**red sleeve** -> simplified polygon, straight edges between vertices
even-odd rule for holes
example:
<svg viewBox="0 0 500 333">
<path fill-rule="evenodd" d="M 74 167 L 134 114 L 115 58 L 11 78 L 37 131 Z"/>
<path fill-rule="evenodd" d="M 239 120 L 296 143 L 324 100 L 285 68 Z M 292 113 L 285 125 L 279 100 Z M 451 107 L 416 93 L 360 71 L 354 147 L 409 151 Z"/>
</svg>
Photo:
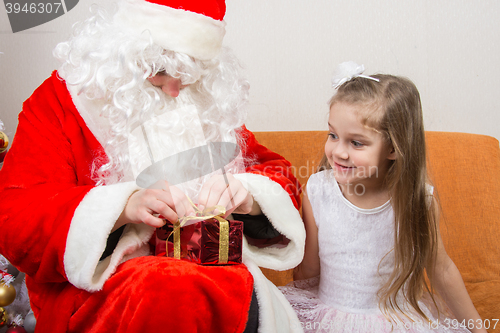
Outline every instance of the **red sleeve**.
<svg viewBox="0 0 500 333">
<path fill-rule="evenodd" d="M 289 195 L 296 209 L 299 209 L 301 204 L 301 197 L 300 199 L 301 188 L 300 184 L 291 171 L 291 163 L 279 154 L 275 153 L 258 143 L 253 133 L 243 126 L 238 133 L 243 142 L 242 149 L 243 156 L 249 163 L 245 171 L 249 173 L 258 174 L 266 177 L 279 184 Z"/>
<path fill-rule="evenodd" d="M 63 262 L 67 235 L 74 211 L 84 196 L 94 185 L 90 178 L 91 158 L 103 149 L 87 128 L 78 114 L 73 104 L 64 82 L 58 79 L 55 73 L 43 83 L 23 105 L 23 110 L 19 115 L 19 123 L 17 131 L 0 173 L 0 252 L 13 264 L 39 282 L 58 282 L 66 280 Z"/>
</svg>

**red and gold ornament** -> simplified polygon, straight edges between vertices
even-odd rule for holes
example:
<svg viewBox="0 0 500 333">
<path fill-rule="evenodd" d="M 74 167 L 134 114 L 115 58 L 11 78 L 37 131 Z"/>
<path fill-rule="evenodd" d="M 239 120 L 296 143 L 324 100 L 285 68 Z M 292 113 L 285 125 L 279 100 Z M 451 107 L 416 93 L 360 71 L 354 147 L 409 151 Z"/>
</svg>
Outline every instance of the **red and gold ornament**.
<svg viewBox="0 0 500 333">
<path fill-rule="evenodd" d="M 6 310 L 2 307 L 0 307 L 0 327 L 3 327 L 7 322 L 7 314 Z"/>
<path fill-rule="evenodd" d="M 7 152 L 7 149 L 9 142 L 8 138 L 6 134 L 0 131 L 0 163 L 3 162 L 4 159 Z"/>
<path fill-rule="evenodd" d="M 6 151 L 8 146 L 9 142 L 7 135 L 3 132 L 0 131 L 0 153 Z"/>
</svg>

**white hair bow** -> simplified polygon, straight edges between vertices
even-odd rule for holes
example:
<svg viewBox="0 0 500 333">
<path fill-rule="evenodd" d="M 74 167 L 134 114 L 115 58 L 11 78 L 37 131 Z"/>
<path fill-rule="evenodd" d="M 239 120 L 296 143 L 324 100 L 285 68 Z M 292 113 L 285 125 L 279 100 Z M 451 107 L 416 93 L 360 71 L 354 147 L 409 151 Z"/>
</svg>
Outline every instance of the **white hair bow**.
<svg viewBox="0 0 500 333">
<path fill-rule="evenodd" d="M 364 65 L 359 65 L 352 61 L 347 61 L 349 62 L 344 62 L 339 65 L 334 74 L 332 78 L 332 86 L 336 89 L 346 82 L 356 77 L 361 77 L 373 80 L 379 82 L 379 80 L 375 78 L 361 74 L 365 71 Z"/>
</svg>

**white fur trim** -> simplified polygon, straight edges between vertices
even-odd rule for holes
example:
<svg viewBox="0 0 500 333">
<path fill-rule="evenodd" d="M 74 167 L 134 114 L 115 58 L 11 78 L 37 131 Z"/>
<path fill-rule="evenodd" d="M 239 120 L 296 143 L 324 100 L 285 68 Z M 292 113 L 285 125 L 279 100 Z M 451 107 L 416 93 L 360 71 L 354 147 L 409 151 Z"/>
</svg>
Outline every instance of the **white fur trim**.
<svg viewBox="0 0 500 333">
<path fill-rule="evenodd" d="M 248 258 L 243 261 L 253 276 L 254 280 L 254 286 L 259 307 L 259 324 L 258 333 L 274 332 L 279 333 L 295 333 L 304 332 L 295 312 L 285 297 L 277 287 L 265 277 L 259 267 Z"/>
<path fill-rule="evenodd" d="M 305 230 L 303 222 L 298 211 L 294 206 L 287 192 L 277 183 L 264 176 L 255 174 L 246 173 L 233 175 L 241 181 L 260 206 L 262 212 L 266 215 L 277 231 L 289 239 L 290 243 L 285 248 L 273 247 L 259 248 L 249 245 L 245 238 L 243 240 L 243 257 L 250 257 L 258 266 L 278 270 L 287 270 L 295 267 L 303 260 L 305 241 Z"/>
<path fill-rule="evenodd" d="M 210 60 L 217 56 L 220 51 L 225 33 L 225 22 L 216 20 L 204 15 L 180 9 L 175 9 L 141 0 L 125 0 L 120 3 L 118 11 L 113 20 L 121 30 L 126 33 L 132 33 L 136 35 L 142 35 L 146 38 L 151 37 L 154 42 L 165 49 L 187 54 L 197 59 L 204 60 Z"/>
<path fill-rule="evenodd" d="M 64 266 L 68 281 L 77 287 L 89 291 L 96 291 L 101 289 L 104 283 L 115 271 L 117 266 L 121 263 L 132 258 L 149 254 L 149 247 L 148 242 L 155 229 L 144 224 L 133 224 L 127 225 L 112 255 L 103 260 L 99 261 L 105 249 L 108 237 L 117 219 L 125 206 L 130 195 L 139 188 L 134 181 L 107 186 L 96 187 L 88 192 L 75 211 L 67 237 L 64 258 Z"/>
</svg>

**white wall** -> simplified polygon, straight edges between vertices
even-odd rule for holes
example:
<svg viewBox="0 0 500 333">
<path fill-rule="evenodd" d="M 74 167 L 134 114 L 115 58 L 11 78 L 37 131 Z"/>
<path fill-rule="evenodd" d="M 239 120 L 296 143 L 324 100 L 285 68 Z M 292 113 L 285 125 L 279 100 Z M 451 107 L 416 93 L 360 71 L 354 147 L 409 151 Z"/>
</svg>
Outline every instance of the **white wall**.
<svg viewBox="0 0 500 333">
<path fill-rule="evenodd" d="M 288 130 L 324 130 L 327 110 L 326 104 L 332 92 L 330 77 L 337 64 L 350 59 L 365 65 L 366 73 L 382 72 L 407 76 L 415 82 L 421 93 L 427 130 L 457 131 L 490 135 L 500 139 L 500 100 L 497 95 L 500 90 L 500 67 L 497 58 L 500 53 L 500 2 L 484 0 L 375 0 L 227 0 L 227 34 L 224 42 L 239 56 L 251 85 L 251 98 L 248 127 L 255 131 Z M 0 10 L 0 51 L 5 52 L 0 57 L 0 118 L 7 126 L 6 132 L 13 134 L 21 104 L 58 64 L 50 55 L 55 45 L 69 36 L 72 23 L 87 17 L 89 5 L 95 2 L 108 5 L 110 1 L 81 0 L 74 9 L 56 20 L 20 33 L 11 33 L 4 6 Z"/>
</svg>

